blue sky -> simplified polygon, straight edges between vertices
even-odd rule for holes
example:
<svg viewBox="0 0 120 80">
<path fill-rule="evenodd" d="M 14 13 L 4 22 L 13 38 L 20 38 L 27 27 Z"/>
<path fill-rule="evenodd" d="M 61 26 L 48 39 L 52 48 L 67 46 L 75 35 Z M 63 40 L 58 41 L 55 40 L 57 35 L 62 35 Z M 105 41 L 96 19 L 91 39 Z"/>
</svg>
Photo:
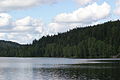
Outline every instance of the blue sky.
<svg viewBox="0 0 120 80">
<path fill-rule="evenodd" d="M 35 39 L 38 39 L 45 35 L 53 35 L 58 33 L 59 32 L 64 32 L 70 29 L 72 29 L 76 27 L 77 26 L 81 26 L 83 27 L 89 25 L 93 25 L 105 22 L 111 20 L 115 20 L 120 18 L 120 0 L 13 0 L 1 0 L 0 3 L 0 40 L 8 40 L 21 43 L 21 44 L 30 43 Z"/>
<path fill-rule="evenodd" d="M 60 13 L 68 12 L 66 13 L 68 13 L 73 11 L 81 7 L 85 7 L 78 4 L 72 0 L 64 0 L 64 1 L 54 4 L 43 5 L 37 6 L 32 7 L 24 10 L 18 10 L 7 12 L 10 14 L 16 19 L 22 18 L 27 16 L 31 16 L 35 18 L 39 18 L 43 20 L 43 21 L 47 23 L 51 21 L 53 17 Z M 100 0 L 96 1 L 98 4 L 103 4 L 101 3 L 106 2 L 110 4 L 113 9 L 115 8 L 115 0 Z"/>
<path fill-rule="evenodd" d="M 67 12 L 71 12 L 77 9 L 78 7 L 76 4 L 76 3 L 71 0 L 72 1 L 68 0 L 64 0 L 64 1 L 54 4 L 47 4 L 49 5 L 45 4 L 47 5 L 34 6 L 34 7 L 23 10 L 12 11 L 8 12 L 13 16 L 15 17 L 13 18 L 19 18 L 29 16 L 31 16 L 35 18 L 39 18 L 46 22 L 50 22 L 54 16 L 55 16 L 60 13 Z"/>
</svg>

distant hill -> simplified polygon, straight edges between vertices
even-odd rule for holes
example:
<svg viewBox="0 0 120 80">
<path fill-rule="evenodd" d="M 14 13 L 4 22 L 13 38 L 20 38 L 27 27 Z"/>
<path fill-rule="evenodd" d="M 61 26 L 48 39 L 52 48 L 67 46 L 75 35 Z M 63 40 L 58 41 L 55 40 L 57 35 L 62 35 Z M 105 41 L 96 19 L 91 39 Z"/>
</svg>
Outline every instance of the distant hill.
<svg viewBox="0 0 120 80">
<path fill-rule="evenodd" d="M 21 44 L 10 41 L 0 40 L 0 47 L 4 47 L 8 46 L 9 47 L 19 47 L 20 45 Z"/>
<path fill-rule="evenodd" d="M 67 57 L 84 58 L 107 58 L 115 56 L 119 54 L 120 52 L 120 22 L 119 20 L 117 21 L 110 21 L 105 23 L 92 26 L 88 26 L 83 28 L 76 28 L 67 32 L 63 33 L 59 33 L 58 35 L 50 36 L 44 36 L 38 40 L 34 40 L 32 44 L 28 45 L 20 45 L 16 43 L 16 45 L 15 44 L 11 44 L 11 47 L 16 46 L 16 47 L 17 48 L 13 48 L 7 51 L 1 50 L 5 52 L 0 52 L 0 56 L 4 56 L 3 54 L 5 54 L 5 56 L 11 56 L 30 57 Z M 5 46 L 4 44 L 3 46 Z"/>
<path fill-rule="evenodd" d="M 0 40 L 0 56 L 11 56 L 14 52 L 14 49 L 20 48 L 22 46 L 20 44 L 10 41 L 8 41 Z M 12 52 L 13 49 L 13 53 Z"/>
</svg>

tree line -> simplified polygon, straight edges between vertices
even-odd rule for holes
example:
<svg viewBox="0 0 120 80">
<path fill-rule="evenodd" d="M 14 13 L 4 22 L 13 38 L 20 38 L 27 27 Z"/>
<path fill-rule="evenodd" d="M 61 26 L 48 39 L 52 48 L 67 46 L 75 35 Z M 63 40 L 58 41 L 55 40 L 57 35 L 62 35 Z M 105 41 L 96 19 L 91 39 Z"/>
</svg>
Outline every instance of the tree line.
<svg viewBox="0 0 120 80">
<path fill-rule="evenodd" d="M 83 27 L 79 27 L 72 30 L 68 31 L 64 33 L 58 33 L 57 35 L 53 35 L 49 36 L 50 35 L 44 36 L 38 40 L 34 40 L 32 44 L 21 45 L 16 43 L 3 41 L 0 41 L 0 56 L 15 57 L 63 57 L 80 58 L 108 58 L 119 54 L 120 52 L 120 21 L 119 20 L 115 21 L 110 21 L 105 23 L 92 26 Z"/>
</svg>

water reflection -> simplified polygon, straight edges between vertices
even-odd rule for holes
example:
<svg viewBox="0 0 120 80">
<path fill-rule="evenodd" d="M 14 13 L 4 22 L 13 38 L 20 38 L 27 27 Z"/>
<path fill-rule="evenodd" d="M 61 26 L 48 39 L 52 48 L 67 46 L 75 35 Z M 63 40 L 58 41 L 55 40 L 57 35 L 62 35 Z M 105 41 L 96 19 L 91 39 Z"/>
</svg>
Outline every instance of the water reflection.
<svg viewBox="0 0 120 80">
<path fill-rule="evenodd" d="M 119 73 L 120 75 L 120 60 L 106 60 L 101 61 L 97 60 L 98 61 L 92 60 L 88 60 L 74 59 L 58 58 L 60 59 L 54 58 L 49 59 L 51 58 L 31 58 L 27 59 L 21 58 L 0 58 L 0 80 L 119 80 L 120 78 Z M 50 62 L 45 62 L 48 61 Z M 71 60 L 71 65 L 70 63 Z M 103 63 L 104 62 L 106 63 Z M 77 63 L 79 64 L 76 64 Z"/>
</svg>

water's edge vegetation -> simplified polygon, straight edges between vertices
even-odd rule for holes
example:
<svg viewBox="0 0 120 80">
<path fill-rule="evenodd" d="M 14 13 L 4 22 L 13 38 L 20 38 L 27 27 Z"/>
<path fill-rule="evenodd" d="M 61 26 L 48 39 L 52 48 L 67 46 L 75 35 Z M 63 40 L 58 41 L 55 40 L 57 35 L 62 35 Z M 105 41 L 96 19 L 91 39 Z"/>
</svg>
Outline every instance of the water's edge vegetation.
<svg viewBox="0 0 120 80">
<path fill-rule="evenodd" d="M 120 21 L 118 20 L 116 21 L 110 21 L 105 23 L 92 26 L 90 26 L 82 28 L 76 28 L 67 32 L 63 33 L 58 33 L 58 35 L 50 36 L 44 36 L 38 40 L 34 40 L 32 44 L 21 45 L 21 44 L 16 43 L 8 41 L 1 40 L 0 43 L 0 56 L 3 57 L 61 57 L 78 58 L 115 58 L 120 57 Z"/>
</svg>

